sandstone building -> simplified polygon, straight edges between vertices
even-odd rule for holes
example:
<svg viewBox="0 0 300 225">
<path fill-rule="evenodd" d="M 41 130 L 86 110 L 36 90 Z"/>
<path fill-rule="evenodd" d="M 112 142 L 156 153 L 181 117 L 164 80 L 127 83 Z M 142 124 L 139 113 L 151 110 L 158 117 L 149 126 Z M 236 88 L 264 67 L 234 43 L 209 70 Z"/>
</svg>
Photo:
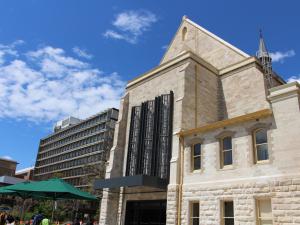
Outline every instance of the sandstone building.
<svg viewBox="0 0 300 225">
<path fill-rule="evenodd" d="M 0 158 L 0 176 L 13 176 L 15 175 L 16 169 L 18 163 L 16 161 L 6 158 Z"/>
<path fill-rule="evenodd" d="M 95 189 L 103 189 L 103 196 L 100 213 L 100 225 L 137 225 L 144 224 L 161 225 L 165 224 L 172 225 L 188 224 L 195 225 L 241 225 L 300 224 L 300 97 L 300 87 L 298 83 L 287 83 L 272 71 L 271 61 L 261 36 L 259 50 L 256 58 L 247 54 L 184 17 L 179 28 L 159 66 L 129 82 L 121 102 L 114 140 L 106 170 L 106 179 L 95 181 Z"/>
</svg>

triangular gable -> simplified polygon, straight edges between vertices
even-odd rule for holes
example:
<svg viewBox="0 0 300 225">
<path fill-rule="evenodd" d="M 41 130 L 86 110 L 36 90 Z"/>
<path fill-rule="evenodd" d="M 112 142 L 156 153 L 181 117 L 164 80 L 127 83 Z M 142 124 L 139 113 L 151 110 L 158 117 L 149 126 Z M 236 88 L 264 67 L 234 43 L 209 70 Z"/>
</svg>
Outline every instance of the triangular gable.
<svg viewBox="0 0 300 225">
<path fill-rule="evenodd" d="M 191 51 L 218 69 L 221 69 L 245 59 L 251 56 L 242 51 L 223 40 L 200 26 L 184 16 L 182 22 L 169 47 L 162 59 L 160 64 L 164 63 L 170 60 L 178 55 L 184 51 Z"/>
</svg>

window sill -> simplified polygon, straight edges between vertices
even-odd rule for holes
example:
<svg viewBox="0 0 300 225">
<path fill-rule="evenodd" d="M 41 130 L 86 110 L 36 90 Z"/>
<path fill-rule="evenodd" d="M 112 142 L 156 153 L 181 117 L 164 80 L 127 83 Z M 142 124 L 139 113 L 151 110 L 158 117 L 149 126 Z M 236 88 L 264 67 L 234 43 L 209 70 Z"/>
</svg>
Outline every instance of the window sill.
<svg viewBox="0 0 300 225">
<path fill-rule="evenodd" d="M 259 165 L 270 164 L 270 160 L 262 160 L 260 161 L 256 161 L 256 163 L 254 164 Z"/>
<path fill-rule="evenodd" d="M 197 169 L 199 170 L 194 170 L 190 171 L 190 174 L 199 174 L 203 172 L 203 169 Z"/>
<path fill-rule="evenodd" d="M 225 165 L 227 166 L 222 166 L 224 167 L 217 169 L 220 171 L 228 170 L 232 170 L 236 168 L 232 165 Z"/>
</svg>

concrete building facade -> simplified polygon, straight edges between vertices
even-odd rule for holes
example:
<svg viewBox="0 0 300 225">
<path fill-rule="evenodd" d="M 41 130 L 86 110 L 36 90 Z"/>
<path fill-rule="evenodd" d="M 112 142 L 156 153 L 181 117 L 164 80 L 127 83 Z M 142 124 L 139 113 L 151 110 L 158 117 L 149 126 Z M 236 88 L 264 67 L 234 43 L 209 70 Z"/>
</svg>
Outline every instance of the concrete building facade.
<svg viewBox="0 0 300 225">
<path fill-rule="evenodd" d="M 196 225 L 234 225 L 300 224 L 300 138 L 300 86 L 297 82 L 288 84 L 273 72 L 271 77 L 267 77 L 262 62 L 262 56 L 270 63 L 268 54 L 258 54 L 258 58 L 249 55 L 226 42 L 188 19 L 184 17 L 179 28 L 159 66 L 129 82 L 121 102 L 114 140 L 106 170 L 106 179 L 95 181 L 95 189 L 104 189 L 100 212 L 100 225 L 164 224 L 173 225 L 187 224 Z M 260 47 L 260 51 L 266 50 Z"/>
<path fill-rule="evenodd" d="M 111 108 L 84 120 L 79 120 L 75 118 L 71 117 L 63 121 L 57 123 L 54 128 L 54 133 L 42 139 L 41 139 L 38 152 L 34 170 L 34 180 L 44 180 L 53 177 L 59 177 L 76 186 L 84 188 L 89 186 L 90 184 L 86 183 L 84 178 L 89 176 L 91 172 L 91 165 L 92 169 L 96 168 L 99 173 L 105 169 L 105 163 L 109 154 L 109 151 L 112 145 L 115 123 L 118 117 L 118 109 Z"/>
</svg>

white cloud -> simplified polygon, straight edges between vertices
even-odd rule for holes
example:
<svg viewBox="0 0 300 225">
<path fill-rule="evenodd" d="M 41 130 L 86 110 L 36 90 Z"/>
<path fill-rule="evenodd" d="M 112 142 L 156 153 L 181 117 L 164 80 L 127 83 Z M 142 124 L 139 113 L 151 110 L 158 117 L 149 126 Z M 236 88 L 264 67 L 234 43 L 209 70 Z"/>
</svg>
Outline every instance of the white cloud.
<svg viewBox="0 0 300 225">
<path fill-rule="evenodd" d="M 300 75 L 296 76 L 292 76 L 289 78 L 288 78 L 287 82 L 290 83 L 296 81 L 300 83 Z"/>
<path fill-rule="evenodd" d="M 270 57 L 271 57 L 273 62 L 279 62 L 283 63 L 285 59 L 291 57 L 295 56 L 295 54 L 296 54 L 294 50 L 288 50 L 290 51 L 282 52 L 278 51 L 273 53 L 270 53 Z"/>
<path fill-rule="evenodd" d="M 16 52 L 15 47 L 18 47 L 16 46 L 26 43 L 22 40 L 18 40 L 8 45 L 0 44 L 0 65 L 4 64 L 5 62 L 5 57 L 8 56 L 17 56 L 17 50 Z"/>
<path fill-rule="evenodd" d="M 0 158 L 9 160 L 13 160 L 13 158 L 9 156 L 1 156 Z"/>
<path fill-rule="evenodd" d="M 117 73 L 106 74 L 98 69 L 94 68 L 88 63 L 73 57 L 68 56 L 63 49 L 48 46 L 32 51 L 21 53 L 14 49 L 10 49 L 16 52 L 15 57 L 5 58 L 7 63 L 0 65 L 0 119 L 5 118 L 20 119 L 38 122 L 43 121 L 55 121 L 70 115 L 81 118 L 85 118 L 109 107 L 118 107 L 120 98 L 123 93 L 125 82 L 119 77 Z"/>
<path fill-rule="evenodd" d="M 129 42 L 131 42 L 131 39 L 126 36 L 126 35 L 118 33 L 118 32 L 111 30 L 107 30 L 103 35 L 104 37 L 109 38 L 121 40 L 125 40 Z"/>
<path fill-rule="evenodd" d="M 120 40 L 125 40 L 130 43 L 134 44 L 137 43 L 139 37 L 146 31 L 150 29 L 153 23 L 157 22 L 157 20 L 158 20 L 156 15 L 149 11 L 143 10 L 135 11 L 131 10 L 129 11 L 125 11 L 117 15 L 115 19 L 112 23 L 113 25 L 117 30 L 118 31 L 110 29 L 106 31 L 103 35 L 104 37 L 109 38 Z"/>
<path fill-rule="evenodd" d="M 78 56 L 86 59 L 90 59 L 93 58 L 93 55 L 88 53 L 85 49 L 82 49 L 76 46 L 72 49 L 74 53 Z"/>
</svg>

